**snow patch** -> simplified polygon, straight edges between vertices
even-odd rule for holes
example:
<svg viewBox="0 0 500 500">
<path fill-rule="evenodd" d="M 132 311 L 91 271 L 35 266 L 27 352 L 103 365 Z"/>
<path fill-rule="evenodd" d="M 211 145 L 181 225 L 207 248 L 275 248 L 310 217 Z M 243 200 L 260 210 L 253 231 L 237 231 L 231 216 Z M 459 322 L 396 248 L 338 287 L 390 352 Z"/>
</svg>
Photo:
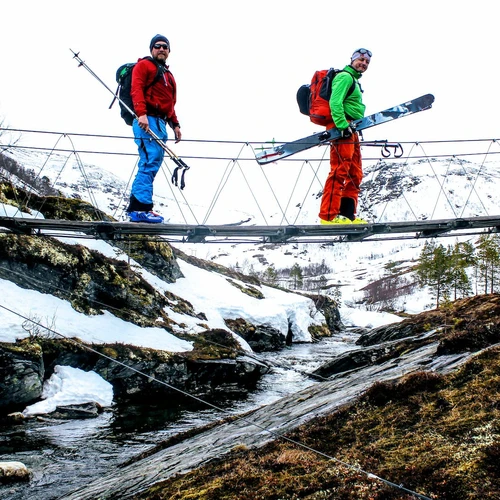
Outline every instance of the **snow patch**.
<svg viewBox="0 0 500 500">
<path fill-rule="evenodd" d="M 67 366 L 61 366 L 57 365 L 52 376 L 44 384 L 42 395 L 43 400 L 25 408 L 23 415 L 27 417 L 39 414 L 47 414 L 55 411 L 57 406 L 62 406 L 80 404 L 95 402 L 103 407 L 107 407 L 111 406 L 113 399 L 113 390 L 112 385 L 96 373 L 92 371 L 86 372 L 80 369 Z"/>
</svg>

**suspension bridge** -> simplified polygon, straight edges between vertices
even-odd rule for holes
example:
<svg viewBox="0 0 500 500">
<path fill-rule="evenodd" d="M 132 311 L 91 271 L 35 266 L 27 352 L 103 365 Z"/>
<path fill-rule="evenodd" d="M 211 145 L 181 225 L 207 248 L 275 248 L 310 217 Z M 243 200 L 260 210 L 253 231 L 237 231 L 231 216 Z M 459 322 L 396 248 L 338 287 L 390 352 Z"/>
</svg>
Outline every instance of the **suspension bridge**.
<svg viewBox="0 0 500 500">
<path fill-rule="evenodd" d="M 363 148 L 380 149 L 381 157 L 370 157 L 364 153 L 364 161 L 375 165 L 370 174 L 374 178 L 387 169 L 388 162 L 398 166 L 392 177 L 400 176 L 400 184 L 409 177 L 405 171 L 410 161 L 428 165 L 437 182 L 436 195 L 447 208 L 447 217 L 435 217 L 437 201 L 425 200 L 434 209 L 423 215 L 414 207 L 402 190 L 400 196 L 408 205 L 406 220 L 387 221 L 388 217 L 380 213 L 371 218 L 364 216 L 368 223 L 331 225 L 310 224 L 311 216 L 302 216 L 305 205 L 313 203 L 310 213 L 317 210 L 319 202 L 313 183 L 321 190 L 325 176 L 319 170 L 328 168 L 327 147 L 309 149 L 307 158 L 290 158 L 279 162 L 284 171 L 273 165 L 264 168 L 255 162 L 255 151 L 262 143 L 242 141 L 186 141 L 191 151 L 224 150 L 231 148 L 231 155 L 200 155 L 182 156 L 191 168 L 187 191 L 201 180 L 195 174 L 196 166 L 202 164 L 203 187 L 208 186 L 206 162 L 216 162 L 218 169 L 211 167 L 209 171 L 214 193 L 204 217 L 197 215 L 183 190 L 173 188 L 174 174 L 179 166 L 175 161 L 175 170 L 171 170 L 166 158 L 162 169 L 174 202 L 168 204 L 168 212 L 178 211 L 167 224 L 130 223 L 121 221 L 134 168 L 130 169 L 130 180 L 116 194 L 115 212 L 108 216 L 109 208 L 100 206 L 94 194 L 96 186 L 89 177 L 88 166 L 82 160 L 83 155 L 130 155 L 124 149 L 87 149 L 75 143 L 80 139 L 90 140 L 94 146 L 99 141 L 132 141 L 131 137 L 113 137 L 40 131 L 0 129 L 0 133 L 18 133 L 32 137 L 56 137 L 55 145 L 50 148 L 23 146 L 13 143 L 0 145 L 1 149 L 15 158 L 20 150 L 43 155 L 43 163 L 36 174 L 36 179 L 43 178 L 52 159 L 59 165 L 56 180 L 62 177 L 71 157 L 79 170 L 79 184 L 87 195 L 81 197 L 88 200 L 96 209 L 94 220 L 64 220 L 26 216 L 20 212 L 0 214 L 0 231 L 36 236 L 66 236 L 115 240 L 129 240 L 143 236 L 179 243 L 319 243 L 324 244 L 459 236 L 500 232 L 500 215 L 491 215 L 491 201 L 488 208 L 476 186 L 486 160 L 492 160 L 500 151 L 498 141 L 494 139 L 467 141 L 433 141 L 426 143 L 389 143 L 385 141 L 363 142 Z M 254 212 L 262 214 L 259 219 L 241 217 L 241 222 L 222 224 L 209 222 L 216 206 L 227 203 L 222 196 L 229 191 L 238 205 L 246 197 L 240 191 L 245 185 L 249 190 L 249 198 L 254 204 Z M 451 188 L 445 184 L 450 167 L 459 165 L 461 176 L 467 178 L 468 193 L 463 193 L 462 208 L 450 194 Z M 269 199 L 275 203 L 273 209 L 281 220 L 279 224 L 270 224 L 264 212 L 269 209 Z M 443 162 L 448 172 L 436 172 L 433 163 L 437 159 Z M 290 190 L 285 201 L 279 200 L 277 187 Z M 360 199 L 361 210 L 370 201 L 362 188 Z M 466 211 L 473 195 L 479 200 L 473 210 Z M 283 173 L 288 177 L 296 176 L 295 181 L 284 182 Z M 136 163 L 136 154 L 134 146 L 130 154 Z M 453 147 L 453 153 L 443 153 L 443 149 Z M 69 141 L 70 147 L 61 146 L 63 140 Z M 249 158 L 244 156 L 249 147 L 252 153 Z M 257 185 L 257 190 L 251 184 L 251 175 Z M 468 161 L 471 156 L 479 159 L 474 163 Z M 264 210 L 261 205 L 263 197 L 267 206 Z M 237 171 L 241 178 L 233 182 Z M 467 162 L 476 167 L 468 170 Z M 375 182 L 365 176 L 364 182 Z M 220 180 L 213 179 L 220 171 Z M 22 206 L 27 200 L 17 200 Z M 234 207 L 222 207 L 227 212 Z M 496 213 L 500 213 L 500 207 L 494 207 Z M 411 150 L 403 156 L 404 148 Z M 256 173 L 262 174 L 260 179 L 255 177 Z"/>
</svg>

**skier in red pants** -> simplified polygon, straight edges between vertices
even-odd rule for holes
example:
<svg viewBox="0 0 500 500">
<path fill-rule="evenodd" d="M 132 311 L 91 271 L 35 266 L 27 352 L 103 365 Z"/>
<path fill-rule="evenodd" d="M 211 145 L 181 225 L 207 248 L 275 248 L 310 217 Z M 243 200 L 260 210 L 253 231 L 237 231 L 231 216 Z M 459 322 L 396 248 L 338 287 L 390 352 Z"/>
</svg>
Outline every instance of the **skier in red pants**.
<svg viewBox="0 0 500 500">
<path fill-rule="evenodd" d="M 330 99 L 330 108 L 334 123 L 329 128 L 335 127 L 340 130 L 342 135 L 340 139 L 332 141 L 330 155 L 330 172 L 325 183 L 320 208 L 319 216 L 321 224 L 340 224 L 367 223 L 356 217 L 359 191 L 363 175 L 359 139 L 357 132 L 350 126 L 350 122 L 364 117 L 365 107 L 362 101 L 362 91 L 358 81 L 361 76 L 368 68 L 371 59 L 372 53 L 366 49 L 357 49 L 351 57 L 351 63 L 345 67 L 343 71 L 336 76 L 332 83 L 332 91 Z M 354 82 L 354 89 L 350 90 Z"/>
</svg>

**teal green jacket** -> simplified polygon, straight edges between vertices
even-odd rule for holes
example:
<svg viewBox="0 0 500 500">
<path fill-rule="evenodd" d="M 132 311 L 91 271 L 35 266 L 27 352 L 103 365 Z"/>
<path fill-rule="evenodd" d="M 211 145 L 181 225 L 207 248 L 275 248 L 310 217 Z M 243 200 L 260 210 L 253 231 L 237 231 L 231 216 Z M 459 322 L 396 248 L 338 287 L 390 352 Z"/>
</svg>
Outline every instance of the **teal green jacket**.
<svg viewBox="0 0 500 500">
<path fill-rule="evenodd" d="M 332 116 L 336 128 L 343 130 L 349 126 L 348 120 L 356 120 L 364 117 L 365 110 L 365 106 L 362 101 L 362 92 L 358 80 L 362 75 L 351 66 L 347 65 L 341 73 L 337 74 L 332 83 L 332 91 L 329 103 Z M 352 84 L 354 78 L 355 83 L 355 87 L 352 93 L 346 99 L 346 96 Z"/>
</svg>

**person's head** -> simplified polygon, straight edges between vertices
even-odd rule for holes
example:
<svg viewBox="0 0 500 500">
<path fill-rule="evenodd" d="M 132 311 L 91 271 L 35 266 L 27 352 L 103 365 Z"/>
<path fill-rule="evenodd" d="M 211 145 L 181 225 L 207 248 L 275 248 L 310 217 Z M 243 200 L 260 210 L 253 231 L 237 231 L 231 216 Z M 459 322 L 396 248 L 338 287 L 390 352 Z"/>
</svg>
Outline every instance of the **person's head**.
<svg viewBox="0 0 500 500">
<path fill-rule="evenodd" d="M 371 60 L 372 54 L 369 50 L 362 48 L 355 50 L 351 57 L 351 66 L 355 69 L 361 74 L 367 70 Z"/>
<path fill-rule="evenodd" d="M 152 57 L 160 62 L 165 62 L 170 52 L 170 44 L 168 39 L 164 35 L 157 34 L 151 39 L 150 46 L 150 50 Z"/>
</svg>

